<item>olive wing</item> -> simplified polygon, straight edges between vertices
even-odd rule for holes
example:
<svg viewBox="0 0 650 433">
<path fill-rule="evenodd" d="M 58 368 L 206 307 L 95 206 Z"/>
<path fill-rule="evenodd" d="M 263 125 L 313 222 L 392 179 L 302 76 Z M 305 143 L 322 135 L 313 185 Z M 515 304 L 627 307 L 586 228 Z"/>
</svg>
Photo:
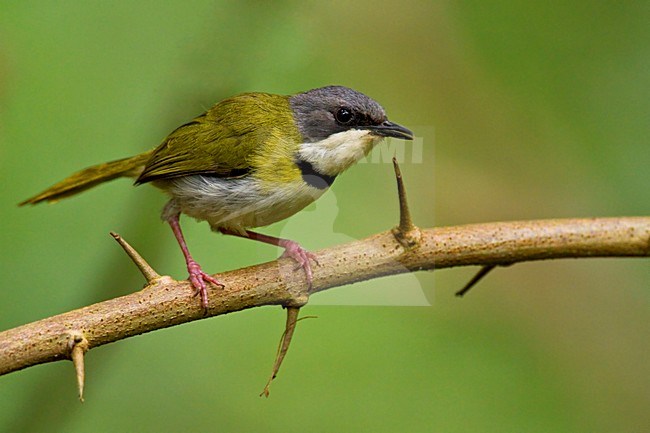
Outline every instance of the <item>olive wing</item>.
<svg viewBox="0 0 650 433">
<path fill-rule="evenodd" d="M 207 112 L 192 121 L 181 126 L 172 132 L 159 147 L 154 150 L 143 171 L 136 181 L 137 184 L 158 180 L 198 174 L 209 175 L 227 178 L 243 176 L 249 172 L 251 168 L 249 164 L 250 156 L 260 144 L 266 134 L 264 127 L 237 128 L 236 125 L 226 125 L 226 119 L 213 113 Z"/>
</svg>

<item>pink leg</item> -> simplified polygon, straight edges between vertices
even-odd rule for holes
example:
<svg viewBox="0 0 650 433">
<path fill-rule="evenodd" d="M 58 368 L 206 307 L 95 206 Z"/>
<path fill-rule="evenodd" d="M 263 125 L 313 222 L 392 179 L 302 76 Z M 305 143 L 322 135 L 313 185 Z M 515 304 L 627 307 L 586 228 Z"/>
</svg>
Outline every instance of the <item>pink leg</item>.
<svg viewBox="0 0 650 433">
<path fill-rule="evenodd" d="M 315 261 L 317 265 L 318 263 L 316 256 L 312 253 L 304 249 L 296 242 L 291 240 L 274 237 L 246 230 L 246 235 L 223 229 L 219 230 L 224 234 L 233 235 L 263 242 L 269 244 L 278 246 L 285 249 L 282 257 L 289 257 L 296 261 L 297 265 L 296 269 L 302 268 L 305 273 L 309 287 L 311 288 L 313 279 L 313 275 L 310 262 L 310 259 Z"/>
<path fill-rule="evenodd" d="M 192 285 L 195 289 L 195 295 L 200 294 L 201 300 L 201 304 L 205 310 L 208 306 L 208 299 L 207 290 L 205 282 L 208 282 L 223 287 L 223 284 L 213 277 L 203 272 L 200 266 L 192 257 L 187 247 L 179 222 L 179 214 L 170 217 L 168 221 L 184 255 L 189 275 L 189 279 Z"/>
</svg>

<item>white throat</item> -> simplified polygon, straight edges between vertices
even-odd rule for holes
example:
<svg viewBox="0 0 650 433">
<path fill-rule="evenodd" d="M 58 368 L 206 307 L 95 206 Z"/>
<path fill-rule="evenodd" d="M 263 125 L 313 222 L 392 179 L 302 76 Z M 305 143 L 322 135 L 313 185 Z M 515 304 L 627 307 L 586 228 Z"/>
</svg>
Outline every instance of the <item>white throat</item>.
<svg viewBox="0 0 650 433">
<path fill-rule="evenodd" d="M 366 156 L 372 149 L 383 137 L 377 136 L 372 134 L 367 130 L 353 129 L 333 134 L 326 138 L 320 141 L 311 143 L 301 143 L 298 153 L 300 158 L 311 163 L 316 170 L 321 173 L 332 176 L 336 176 Z"/>
</svg>

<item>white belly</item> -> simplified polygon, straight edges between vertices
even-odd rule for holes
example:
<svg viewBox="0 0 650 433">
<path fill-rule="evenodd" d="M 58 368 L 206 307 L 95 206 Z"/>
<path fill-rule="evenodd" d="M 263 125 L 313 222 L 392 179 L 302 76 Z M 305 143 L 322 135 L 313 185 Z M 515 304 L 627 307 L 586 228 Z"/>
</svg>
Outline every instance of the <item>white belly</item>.
<svg viewBox="0 0 650 433">
<path fill-rule="evenodd" d="M 259 182 L 248 177 L 236 179 L 223 179 L 198 175 L 193 175 L 156 183 L 173 198 L 163 212 L 163 218 L 167 219 L 172 214 L 180 212 L 197 219 L 207 221 L 214 230 L 221 228 L 242 232 L 248 228 L 265 226 L 284 219 L 296 213 L 320 197 L 328 189 L 320 189 L 310 186 L 301 180 L 285 184 L 272 185 L 266 184 L 262 186 Z"/>
</svg>

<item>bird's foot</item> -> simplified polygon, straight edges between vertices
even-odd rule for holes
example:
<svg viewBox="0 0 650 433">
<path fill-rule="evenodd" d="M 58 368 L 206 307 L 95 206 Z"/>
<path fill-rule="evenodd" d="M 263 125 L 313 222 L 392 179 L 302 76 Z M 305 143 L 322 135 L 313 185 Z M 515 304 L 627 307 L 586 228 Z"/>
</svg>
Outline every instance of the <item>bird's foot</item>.
<svg viewBox="0 0 650 433">
<path fill-rule="evenodd" d="M 318 261 L 316 255 L 302 248 L 297 242 L 283 239 L 281 245 L 285 250 L 281 257 L 288 257 L 293 259 L 296 263 L 295 271 L 302 268 L 305 272 L 308 285 L 310 289 L 312 288 L 313 275 L 311 267 L 310 259 L 314 261 L 318 265 Z"/>
<path fill-rule="evenodd" d="M 208 296 L 206 282 L 214 284 L 216 286 L 225 287 L 225 285 L 210 275 L 203 272 L 199 264 L 193 260 L 188 260 L 187 267 L 189 274 L 189 280 L 194 288 L 195 290 L 194 296 L 200 295 L 202 308 L 207 311 L 208 305 Z"/>
</svg>

